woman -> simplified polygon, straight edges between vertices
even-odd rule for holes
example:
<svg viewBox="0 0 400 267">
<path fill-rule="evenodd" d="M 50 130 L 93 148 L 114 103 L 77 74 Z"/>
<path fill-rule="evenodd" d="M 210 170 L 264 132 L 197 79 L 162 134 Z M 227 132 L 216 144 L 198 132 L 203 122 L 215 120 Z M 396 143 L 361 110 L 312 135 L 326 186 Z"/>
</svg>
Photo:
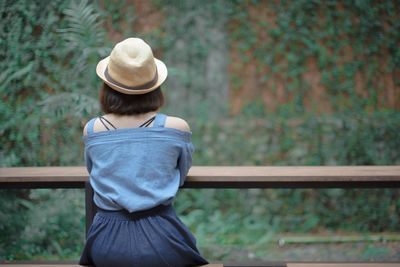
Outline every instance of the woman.
<svg viewBox="0 0 400 267">
<path fill-rule="evenodd" d="M 86 244 L 80 260 L 80 265 L 111 266 L 198 266 L 208 263 L 199 253 L 193 236 L 184 224 L 180 221 L 171 205 L 179 187 L 183 184 L 188 171 L 191 166 L 191 157 L 193 150 L 190 128 L 183 119 L 167 116 L 158 112 L 164 101 L 160 86 L 166 80 L 167 68 L 163 62 L 153 57 L 152 49 L 140 38 L 128 38 L 115 46 L 109 56 L 98 63 L 96 73 L 104 82 L 100 95 L 100 104 L 105 115 L 89 120 L 84 129 L 85 157 L 91 185 L 94 191 L 94 201 L 98 210 L 88 234 Z"/>
</svg>

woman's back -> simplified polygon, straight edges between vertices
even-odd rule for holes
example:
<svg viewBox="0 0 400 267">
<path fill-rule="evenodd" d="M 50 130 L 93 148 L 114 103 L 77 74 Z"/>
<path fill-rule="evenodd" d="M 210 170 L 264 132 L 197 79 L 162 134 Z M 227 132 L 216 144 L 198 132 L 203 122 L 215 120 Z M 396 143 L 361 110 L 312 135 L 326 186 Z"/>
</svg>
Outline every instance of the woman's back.
<svg viewBox="0 0 400 267">
<path fill-rule="evenodd" d="M 104 130 L 105 126 L 100 122 L 97 126 L 100 130 L 96 131 L 96 123 L 100 121 L 101 117 L 92 119 L 87 125 L 86 130 L 87 135 L 84 137 L 86 161 L 91 183 L 95 193 L 94 200 L 96 205 L 102 209 L 113 210 L 125 209 L 131 212 L 152 208 L 160 204 L 169 205 L 175 196 L 180 185 L 182 185 L 192 161 L 191 156 L 193 149 L 191 142 L 191 132 L 165 127 L 168 117 L 161 113 L 157 113 L 151 124 L 147 127 L 118 128 L 111 130 Z M 113 120 L 109 115 L 107 121 L 116 127 L 123 126 L 125 121 Z M 172 123 L 179 123 L 183 121 L 172 119 Z M 135 123 L 132 119 L 129 123 Z"/>
<path fill-rule="evenodd" d="M 102 116 L 114 125 L 117 129 L 130 128 L 137 128 L 154 116 L 158 113 L 151 112 L 149 113 L 135 115 L 121 116 L 113 114 L 109 114 Z M 190 132 L 190 128 L 187 122 L 180 118 L 171 116 L 167 116 L 166 118 L 164 127 L 169 128 L 177 129 L 178 130 Z M 109 130 L 105 126 L 100 119 L 96 119 L 93 126 L 94 128 L 94 132 L 104 131 Z M 87 128 L 88 124 L 86 124 L 84 128 L 83 134 L 87 136 Z M 153 127 L 153 121 L 147 126 L 149 127 Z"/>
</svg>

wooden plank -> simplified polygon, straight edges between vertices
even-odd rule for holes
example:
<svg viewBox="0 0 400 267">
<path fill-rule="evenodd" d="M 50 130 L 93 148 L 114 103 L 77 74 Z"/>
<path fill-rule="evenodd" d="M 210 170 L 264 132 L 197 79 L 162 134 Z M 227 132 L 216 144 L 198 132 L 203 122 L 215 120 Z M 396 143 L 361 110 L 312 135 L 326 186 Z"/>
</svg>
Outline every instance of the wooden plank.
<svg viewBox="0 0 400 267">
<path fill-rule="evenodd" d="M 310 188 L 315 187 L 400 187 L 400 166 L 278 166 L 280 167 L 240 166 L 218 167 L 206 166 L 208 167 L 196 167 L 192 168 L 184 187 L 195 188 L 205 188 L 232 187 L 232 188 L 293 187 L 297 188 L 304 187 Z"/>
<path fill-rule="evenodd" d="M 32 263 L 34 264 L 0 264 L 0 266 L 2 266 L 7 267 L 5 266 L 12 267 L 12 266 L 19 267 L 47 267 L 51 266 L 58 267 L 75 267 L 82 266 L 84 265 L 64 264 L 36 264 Z M 206 265 L 201 266 L 203 267 L 223 267 L 223 265 L 221 264 L 210 264 Z"/>
<path fill-rule="evenodd" d="M 287 267 L 400 267 L 400 263 L 348 263 L 342 262 L 344 263 L 287 263 Z M 77 267 L 82 265 L 74 264 L 51 264 L 53 263 L 45 264 L 34 264 L 36 263 L 29 264 L 7 263 L 3 264 L 0 264 L 0 266 L 7 267 L 13 267 L 11 266 L 20 267 L 47 267 L 51 266 L 58 267 Z M 210 264 L 206 265 L 201 266 L 203 267 L 229 267 L 230 265 L 216 264 Z M 242 264 L 240 265 L 231 265 L 235 267 L 242 266 L 240 267 L 249 266 L 276 266 L 274 265 L 250 265 Z"/>
<path fill-rule="evenodd" d="M 34 264 L 36 263 L 28 264 L 8 263 L 4 264 L 0 264 L 0 267 L 2 266 L 7 267 L 5 266 L 10 267 L 14 266 L 17 267 L 47 267 L 51 266 L 58 267 L 76 267 L 81 266 L 83 265 L 73 264 L 55 264 L 51 263 L 47 264 Z M 202 265 L 202 267 L 223 267 L 223 264 L 208 264 L 206 265 Z"/>
<path fill-rule="evenodd" d="M 394 233 L 387 233 L 383 232 L 379 234 L 375 234 L 371 233 L 366 235 L 365 233 L 351 234 L 352 233 L 342 234 L 329 235 L 307 234 L 286 234 L 273 236 L 272 240 L 278 240 L 282 244 L 305 244 L 328 243 L 345 243 L 368 242 L 400 242 L 400 233 L 392 232 Z"/>
<path fill-rule="evenodd" d="M 255 182 L 284 181 L 290 182 L 307 181 L 380 181 L 384 180 L 391 181 L 400 181 L 400 165 L 393 166 L 275 166 L 195 166 L 190 169 L 188 176 L 188 182 L 224 182 L 228 181 L 237 182 L 246 182 L 250 181 Z M 85 167 L 79 166 L 73 167 L 22 167 L 0 168 L 0 183 L 13 182 L 25 182 L 34 181 L 38 182 L 55 181 L 86 182 L 88 175 Z"/>
<path fill-rule="evenodd" d="M 249 267 L 247 266 L 256 267 L 286 267 L 286 263 L 282 262 L 256 262 L 251 261 L 247 262 L 228 262 L 224 263 L 224 266 L 227 267 Z"/>
<path fill-rule="evenodd" d="M 284 181 L 289 182 L 295 182 L 304 181 L 309 182 L 320 181 L 324 182 L 333 181 L 378 181 L 387 180 L 400 181 L 400 166 L 283 166 L 275 167 L 245 166 L 232 166 L 228 167 L 193 167 L 189 174 L 190 182 L 222 182 L 226 181 L 239 182 L 280 182 Z"/>
<path fill-rule="evenodd" d="M 78 267 L 83 265 L 73 264 L 51 264 L 53 263 L 45 264 L 34 264 L 36 263 L 29 264 L 25 264 L 11 263 L 7 263 L 5 264 L 0 264 L 0 267 L 13 267 L 11 266 L 20 267 L 47 267 L 51 266 L 58 267 Z"/>
<path fill-rule="evenodd" d="M 22 167 L 0 168 L 0 183 L 15 182 L 55 182 L 53 181 L 62 182 L 86 182 L 88 178 L 88 174 L 85 168 L 81 166 L 76 166 L 74 167 Z"/>
<path fill-rule="evenodd" d="M 381 263 L 375 262 L 377 263 L 289 263 L 288 262 L 287 267 L 400 267 L 400 263 Z"/>
<path fill-rule="evenodd" d="M 286 267 L 400 267 L 400 263 L 288 263 Z M 77 267 L 82 265 L 74 264 L 34 264 L 36 263 L 29 264 L 7 263 L 5 264 L 0 264 L 0 266 L 9 267 L 15 266 L 16 267 L 47 267 L 51 266 L 58 267 Z M 201 267 L 224 267 L 223 264 L 209 264 L 208 265 L 204 265 Z M 243 267 L 246 266 L 254 266 L 250 265 L 243 264 L 245 265 L 239 265 Z M 272 265 L 255 265 L 258 266 L 274 266 Z M 238 265 L 234 265 L 237 267 Z M 230 266 L 225 266 L 226 267 Z"/>
<path fill-rule="evenodd" d="M 372 187 L 400 187 L 400 166 L 281 166 L 277 167 L 263 166 L 193 166 L 190 171 L 183 187 L 190 188 L 218 188 L 295 187 Z M 79 187 L 83 188 L 85 183 L 88 179 L 88 175 L 85 167 L 20 167 L 16 168 L 0 168 L 0 187 L 7 187 L 7 185 L 15 187 L 26 185 L 28 187 Z"/>
</svg>

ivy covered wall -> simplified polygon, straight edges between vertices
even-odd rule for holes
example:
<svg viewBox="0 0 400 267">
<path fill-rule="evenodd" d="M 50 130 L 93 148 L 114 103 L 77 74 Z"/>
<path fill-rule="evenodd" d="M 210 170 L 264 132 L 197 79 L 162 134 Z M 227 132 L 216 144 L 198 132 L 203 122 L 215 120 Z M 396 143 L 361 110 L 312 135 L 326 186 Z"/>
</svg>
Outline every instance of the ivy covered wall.
<svg viewBox="0 0 400 267">
<path fill-rule="evenodd" d="M 356 112 L 362 110 L 375 111 L 389 108 L 400 110 L 400 22 L 399 18 L 400 4 L 395 1 L 318 1 L 300 0 L 297 1 L 236 1 L 229 26 L 232 62 L 230 66 L 231 80 L 231 93 L 232 110 L 238 112 L 243 105 L 254 99 L 261 98 L 268 110 L 278 110 L 282 104 L 287 105 L 296 112 L 305 111 L 331 112 L 349 110 Z"/>
<path fill-rule="evenodd" d="M 83 165 L 81 134 L 83 126 L 89 118 L 100 114 L 97 101 L 100 82 L 93 71 L 99 59 L 106 56 L 116 42 L 130 36 L 140 36 L 150 43 L 156 56 L 164 60 L 169 68 L 169 78 L 163 89 L 168 102 L 163 112 L 186 118 L 191 125 L 196 152 L 194 158 L 194 165 L 391 165 L 400 163 L 399 60 L 400 9 L 398 1 L 309 1 L 179 0 L 81 1 L 59 0 L 53 1 L 9 0 L 0 1 L 1 22 L 0 27 L 0 141 L 0 166 L 56 166 Z M 252 246 L 255 237 L 261 240 L 253 249 L 261 255 L 273 232 L 284 231 L 312 232 L 341 230 L 368 232 L 399 231 L 400 206 L 398 189 L 313 191 L 299 190 L 232 190 L 182 191 L 176 203 L 176 208 L 199 240 L 201 248 L 221 248 L 206 252 L 215 259 L 222 259 L 229 254 L 229 246 Z M 31 190 L 8 191 L 0 195 L 0 259 L 59 258 L 74 259 L 78 257 L 84 241 L 83 192 L 59 189 L 39 191 Z"/>
<path fill-rule="evenodd" d="M 170 83 L 172 101 L 185 100 L 190 106 L 200 108 L 201 105 L 191 105 L 190 101 L 199 104 L 199 100 L 205 105 L 204 110 L 217 113 L 227 109 L 233 114 L 239 114 L 247 105 L 251 105 L 254 101 L 262 103 L 267 111 L 278 111 L 283 108 L 295 112 L 310 112 L 329 113 L 348 110 L 357 112 L 363 110 L 371 111 L 389 109 L 400 110 L 400 75 L 399 64 L 400 24 L 399 19 L 400 5 L 395 1 L 313 1 L 306 0 L 292 1 L 233 1 L 222 0 L 218 1 L 147 1 L 145 5 L 142 1 L 133 1 L 133 6 L 146 7 L 152 17 L 141 17 L 142 29 L 148 29 L 147 24 L 159 26 L 150 31 L 145 31 L 153 37 L 155 46 L 161 45 L 163 54 L 172 67 Z M 228 100 L 228 106 L 223 108 L 225 101 Z M 159 14 L 159 21 L 153 14 Z"/>
</svg>

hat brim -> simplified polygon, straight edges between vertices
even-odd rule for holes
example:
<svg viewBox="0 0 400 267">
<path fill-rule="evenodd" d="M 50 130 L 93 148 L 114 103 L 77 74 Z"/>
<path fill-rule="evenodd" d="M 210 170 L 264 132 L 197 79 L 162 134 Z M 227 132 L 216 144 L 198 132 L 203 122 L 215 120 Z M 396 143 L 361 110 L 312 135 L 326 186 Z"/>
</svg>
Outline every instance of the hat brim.
<svg viewBox="0 0 400 267">
<path fill-rule="evenodd" d="M 96 70 L 97 75 L 108 85 L 115 90 L 125 94 L 129 94 L 133 95 L 138 94 L 145 94 L 150 92 L 158 88 L 166 79 L 168 75 L 168 71 L 166 66 L 162 61 L 155 58 L 154 59 L 156 64 L 157 70 L 157 75 L 158 75 L 156 83 L 152 86 L 148 88 L 144 89 L 136 90 L 129 89 L 116 84 L 111 81 L 105 76 L 105 72 L 109 62 L 110 57 L 108 56 L 100 61 L 97 65 Z"/>
</svg>

